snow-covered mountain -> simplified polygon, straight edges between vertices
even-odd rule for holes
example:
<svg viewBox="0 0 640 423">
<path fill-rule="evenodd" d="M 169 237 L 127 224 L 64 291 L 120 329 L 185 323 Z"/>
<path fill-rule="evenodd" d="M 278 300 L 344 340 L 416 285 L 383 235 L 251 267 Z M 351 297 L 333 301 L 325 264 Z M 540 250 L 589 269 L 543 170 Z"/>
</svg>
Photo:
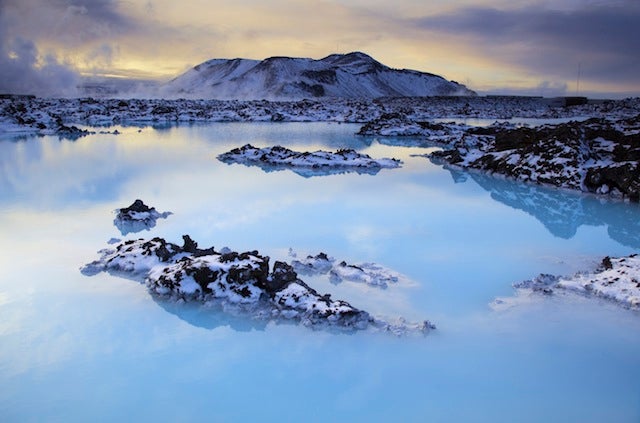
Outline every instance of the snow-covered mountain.
<svg viewBox="0 0 640 423">
<path fill-rule="evenodd" d="M 306 58 L 272 57 L 261 61 L 245 59 L 214 59 L 203 63 L 182 74 L 161 87 L 162 97 L 174 97 L 251 100 L 263 99 L 274 100 L 297 100 L 307 98 L 375 98 L 379 97 L 457 95 L 472 96 L 476 93 L 457 83 L 432 74 L 406 69 L 401 70 L 389 68 L 363 53 L 356 52 L 347 54 L 334 54 L 319 60 Z"/>
</svg>

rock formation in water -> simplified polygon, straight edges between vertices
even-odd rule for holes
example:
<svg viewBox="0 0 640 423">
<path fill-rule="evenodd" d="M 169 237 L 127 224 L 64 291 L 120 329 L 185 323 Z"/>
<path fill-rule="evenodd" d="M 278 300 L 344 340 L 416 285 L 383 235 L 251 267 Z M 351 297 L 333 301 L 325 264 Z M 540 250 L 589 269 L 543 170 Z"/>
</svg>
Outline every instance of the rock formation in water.
<svg viewBox="0 0 640 423">
<path fill-rule="evenodd" d="M 611 121 L 593 118 L 583 122 L 572 122 L 555 125 L 545 125 L 534 128 L 525 127 L 510 129 L 495 127 L 470 129 L 450 148 L 432 153 L 429 157 L 437 163 L 445 163 L 459 167 L 480 170 L 489 174 L 502 175 L 526 182 L 548 185 L 634 201 L 640 201 L 640 114 L 634 118 Z"/>
<path fill-rule="evenodd" d="M 374 174 L 383 168 L 398 168 L 403 163 L 399 160 L 386 158 L 374 159 L 365 154 L 359 153 L 351 149 L 342 149 L 335 152 L 320 151 L 310 152 L 298 152 L 279 146 L 257 148 L 247 144 L 242 147 L 233 149 L 218 156 L 218 160 L 228 164 L 239 163 L 249 166 L 258 166 L 267 172 L 277 170 L 290 169 L 304 177 L 350 172 Z"/>
<path fill-rule="evenodd" d="M 552 295 L 556 292 L 571 292 L 590 297 L 599 298 L 611 301 L 624 307 L 636 310 L 640 309 L 640 257 L 636 254 L 626 257 L 605 257 L 595 271 L 578 273 L 572 276 L 564 277 L 542 274 L 534 279 L 514 284 L 515 289 L 528 289 L 548 295 Z"/>
<path fill-rule="evenodd" d="M 308 326 L 319 327 L 326 325 L 352 330 L 374 327 L 396 333 L 411 331 L 425 332 L 435 327 L 426 321 L 416 324 L 405 323 L 393 324 L 371 317 L 368 312 L 356 308 L 344 301 L 331 299 L 331 295 L 321 295 L 299 278 L 292 266 L 277 260 L 270 271 L 269 257 L 260 255 L 257 251 L 245 252 L 217 252 L 214 248 L 200 249 L 190 237 L 185 234 L 183 247 L 160 238 L 132 240 L 121 242 L 113 248 L 101 250 L 99 259 L 84 266 L 81 270 L 85 275 L 92 275 L 103 271 L 144 280 L 149 291 L 153 296 L 176 300 L 214 302 L 241 311 L 253 318 L 294 320 Z"/>
<path fill-rule="evenodd" d="M 344 260 L 337 263 L 335 259 L 322 252 L 314 256 L 310 254 L 304 258 L 298 258 L 296 253 L 291 250 L 289 254 L 295 259 L 290 262 L 295 271 L 301 274 L 311 276 L 328 274 L 331 283 L 338 284 L 343 281 L 347 281 L 365 284 L 369 286 L 385 289 L 390 284 L 397 283 L 402 276 L 388 268 L 375 263 L 367 263 L 349 264 Z"/>
<path fill-rule="evenodd" d="M 148 207 L 141 199 L 136 199 L 130 206 L 116 210 L 116 216 L 114 220 L 114 224 L 120 231 L 122 235 L 125 235 L 132 232 L 139 232 L 143 230 L 148 230 L 156 226 L 157 219 L 166 218 L 173 213 L 169 212 L 159 212 L 153 207 Z"/>
</svg>

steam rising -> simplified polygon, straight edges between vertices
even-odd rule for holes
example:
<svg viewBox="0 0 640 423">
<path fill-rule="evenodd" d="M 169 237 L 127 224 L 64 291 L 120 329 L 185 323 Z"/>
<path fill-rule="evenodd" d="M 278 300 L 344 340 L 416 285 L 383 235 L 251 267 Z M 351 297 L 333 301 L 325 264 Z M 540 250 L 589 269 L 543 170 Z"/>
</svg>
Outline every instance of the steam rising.
<svg viewBox="0 0 640 423">
<path fill-rule="evenodd" d="M 32 41 L 19 38 L 10 41 L 3 39 L 0 60 L 0 93 L 15 94 L 29 94 L 45 96 L 71 96 L 76 94 L 79 80 L 79 74 L 69 66 L 59 62 L 57 58 L 52 55 L 40 56 L 37 48 Z"/>
</svg>

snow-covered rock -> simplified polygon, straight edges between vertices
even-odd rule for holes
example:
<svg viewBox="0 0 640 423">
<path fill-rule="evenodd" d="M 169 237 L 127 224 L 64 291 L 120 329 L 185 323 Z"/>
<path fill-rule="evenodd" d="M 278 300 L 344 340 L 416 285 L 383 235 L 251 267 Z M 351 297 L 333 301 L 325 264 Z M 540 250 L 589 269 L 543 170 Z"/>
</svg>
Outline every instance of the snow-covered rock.
<svg viewBox="0 0 640 423">
<path fill-rule="evenodd" d="M 368 312 L 355 308 L 345 301 L 331 299 L 331 295 L 321 295 L 299 278 L 291 265 L 276 260 L 270 272 L 269 257 L 263 256 L 256 251 L 240 253 L 231 251 L 222 253 L 216 252 L 214 248 L 200 249 L 190 237 L 185 235 L 182 247 L 159 238 L 125 241 L 110 249 L 101 250 L 99 259 L 80 269 L 85 275 L 92 275 L 104 271 L 144 281 L 150 293 L 156 297 L 184 301 L 213 302 L 231 307 L 236 311 L 241 310 L 253 318 L 293 320 L 312 327 L 332 326 L 352 330 L 365 329 L 369 327 L 400 334 L 410 331 L 425 332 L 435 327 L 428 322 L 414 323 L 391 323 L 372 317 Z"/>
<path fill-rule="evenodd" d="M 367 155 L 359 153 L 351 149 L 342 149 L 335 152 L 320 151 L 310 152 L 298 152 L 279 146 L 260 148 L 248 144 L 219 155 L 218 159 L 226 164 L 238 163 L 250 166 L 258 166 L 267 171 L 290 169 L 305 177 L 338 173 L 343 173 L 347 171 L 374 174 L 383 168 L 398 168 L 403 163 L 399 160 L 386 158 L 374 159 Z"/>
<path fill-rule="evenodd" d="M 334 54 L 319 60 L 306 58 L 272 57 L 261 61 L 245 59 L 213 59 L 198 65 L 169 82 L 160 89 L 163 97 L 179 97 L 248 100 L 270 99 L 285 100 L 297 100 L 307 98 L 364 98 L 369 99 L 388 96 L 425 96 L 446 95 L 473 96 L 477 94 L 458 83 L 446 80 L 439 76 L 418 71 L 392 69 L 376 61 L 365 53 L 356 52 L 347 54 Z"/>
<path fill-rule="evenodd" d="M 334 283 L 339 283 L 344 280 L 354 282 L 363 283 L 367 285 L 382 288 L 387 288 L 388 284 L 393 283 L 397 283 L 399 279 L 399 275 L 387 268 L 375 263 L 370 263 L 348 264 L 343 260 L 331 269 L 330 274 L 330 280 Z"/>
<path fill-rule="evenodd" d="M 632 118 L 640 114 L 640 99 L 636 98 L 570 107 L 557 107 L 545 99 L 502 97 L 424 97 L 380 98 L 376 100 L 327 98 L 320 100 L 282 101 L 247 101 L 140 99 L 97 99 L 91 98 L 69 99 L 50 99 L 26 97 L 14 97 L 5 98 L 0 96 L 0 136 L 31 135 L 56 135 L 65 137 L 79 131 L 64 129 L 79 125 L 97 127 L 117 125 L 158 125 L 199 122 L 256 121 L 311 121 L 364 123 L 374 121 L 384 115 L 400 114 L 407 123 L 424 122 L 437 118 L 478 118 L 505 119 L 513 117 L 528 118 L 606 117 L 612 119 Z M 407 130 L 393 129 L 398 132 Z"/>
<path fill-rule="evenodd" d="M 30 134 L 47 135 L 56 135 L 63 139 L 75 140 L 86 135 L 92 134 L 93 132 L 79 128 L 73 125 L 65 123 L 63 117 L 55 111 L 46 108 L 37 107 L 33 109 L 27 106 L 38 100 L 28 96 L 11 96 L 0 100 L 0 134 L 4 133 L 16 135 Z"/>
<path fill-rule="evenodd" d="M 527 182 L 548 185 L 637 201 L 640 199 L 640 132 L 637 128 L 640 114 L 633 118 L 614 121 L 593 118 L 582 122 L 572 122 L 555 125 L 545 125 L 534 128 L 522 127 L 513 129 L 491 128 L 477 128 L 467 130 L 464 136 L 451 148 L 431 153 L 430 158 L 437 163 L 445 163 L 463 168 L 477 169 L 490 174 L 497 174 Z"/>
<path fill-rule="evenodd" d="M 93 275 L 104 271 L 119 274 L 124 274 L 129 275 L 134 278 L 141 276 L 145 276 L 152 268 L 156 266 L 174 262 L 178 259 L 186 255 L 184 249 L 176 244 L 170 243 L 158 237 L 148 240 L 141 239 L 123 241 L 115 244 L 114 248 L 109 248 L 98 251 L 100 258 L 82 267 L 81 272 L 87 275 Z"/>
<path fill-rule="evenodd" d="M 426 138 L 430 143 L 437 144 L 448 144 L 462 137 L 469 126 L 463 124 L 449 123 L 435 123 L 427 121 L 416 121 L 399 112 L 386 113 L 362 126 L 357 135 L 372 135 L 390 137 L 415 137 Z"/>
<path fill-rule="evenodd" d="M 542 274 L 533 279 L 514 284 L 514 288 L 529 290 L 552 296 L 556 292 L 571 292 L 590 297 L 608 300 L 627 308 L 636 310 L 640 309 L 640 257 L 635 254 L 630 256 L 617 258 L 605 257 L 598 268 L 594 271 L 578 273 L 572 276 L 557 276 Z"/>
<path fill-rule="evenodd" d="M 289 255 L 294 258 L 292 259 L 291 264 L 296 272 L 303 275 L 310 276 L 328 274 L 333 267 L 335 260 L 333 257 L 329 257 L 326 253 L 321 252 L 314 256 L 308 255 L 303 258 L 298 258 L 297 254 L 290 248 Z"/>
<path fill-rule="evenodd" d="M 368 263 L 349 264 L 344 260 L 337 263 L 333 257 L 329 257 L 326 253 L 321 252 L 314 256 L 308 255 L 304 258 L 298 258 L 296 253 L 290 249 L 289 255 L 295 258 L 290 262 L 297 273 L 311 276 L 328 274 L 331 283 L 336 284 L 346 281 L 366 284 L 366 285 L 383 289 L 387 288 L 389 284 L 397 283 L 402 277 L 399 273 L 375 263 Z"/>
<path fill-rule="evenodd" d="M 118 228 L 122 235 L 125 235 L 132 232 L 139 232 L 143 230 L 148 230 L 156 226 L 157 219 L 166 218 L 173 213 L 169 212 L 159 212 L 153 207 L 148 207 L 141 199 L 136 199 L 131 205 L 125 208 L 116 209 L 116 216 L 114 220 L 114 225 Z"/>
</svg>

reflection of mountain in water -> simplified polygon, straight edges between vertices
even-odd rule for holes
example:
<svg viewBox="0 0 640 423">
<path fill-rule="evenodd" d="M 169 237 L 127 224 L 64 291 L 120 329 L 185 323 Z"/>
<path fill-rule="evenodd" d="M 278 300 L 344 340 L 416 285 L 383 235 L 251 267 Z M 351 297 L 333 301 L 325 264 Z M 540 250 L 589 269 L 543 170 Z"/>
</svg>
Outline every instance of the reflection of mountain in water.
<svg viewBox="0 0 640 423">
<path fill-rule="evenodd" d="M 472 172 L 467 174 L 483 188 L 488 191 L 493 199 L 516 209 L 524 211 L 539 220 L 554 236 L 565 239 L 574 237 L 579 227 L 583 225 L 600 226 L 607 225 L 609 236 L 623 245 L 634 248 L 640 248 L 640 210 L 637 205 L 600 199 L 578 193 L 571 193 L 547 187 L 526 184 L 514 181 L 502 179 L 481 173 Z M 452 176 L 456 182 L 464 182 L 463 172 L 451 169 Z"/>
</svg>

